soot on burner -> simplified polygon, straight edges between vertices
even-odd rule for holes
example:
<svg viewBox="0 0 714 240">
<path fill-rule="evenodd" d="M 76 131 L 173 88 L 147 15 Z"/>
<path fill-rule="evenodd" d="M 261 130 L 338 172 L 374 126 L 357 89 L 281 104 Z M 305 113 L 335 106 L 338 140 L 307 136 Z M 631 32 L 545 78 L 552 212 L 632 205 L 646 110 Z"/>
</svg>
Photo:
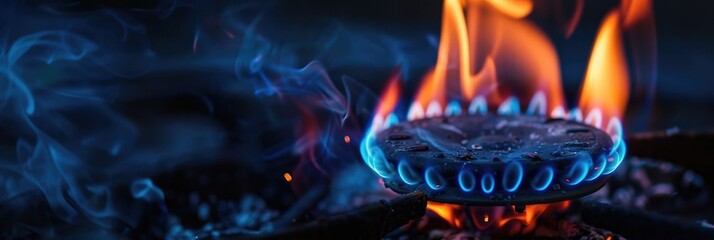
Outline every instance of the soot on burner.
<svg viewBox="0 0 714 240">
<path fill-rule="evenodd" d="M 613 142 L 608 134 L 594 127 L 574 121 L 533 116 L 473 115 L 423 119 L 405 122 L 395 125 L 377 134 L 371 150 L 373 154 L 372 164 L 380 170 L 386 186 L 399 194 L 420 191 L 428 193 L 428 198 L 432 201 L 472 205 L 518 205 L 554 202 L 581 197 L 597 190 L 606 183 L 606 175 L 615 170 L 617 164 L 608 164 L 615 157 L 611 156 Z"/>
</svg>

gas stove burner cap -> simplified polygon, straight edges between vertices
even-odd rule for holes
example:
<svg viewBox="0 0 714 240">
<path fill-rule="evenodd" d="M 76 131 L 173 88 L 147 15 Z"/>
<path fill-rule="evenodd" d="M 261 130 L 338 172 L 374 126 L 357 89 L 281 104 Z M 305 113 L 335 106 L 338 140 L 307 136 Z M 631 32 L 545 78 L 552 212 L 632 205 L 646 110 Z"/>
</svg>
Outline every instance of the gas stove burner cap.
<svg viewBox="0 0 714 240">
<path fill-rule="evenodd" d="M 417 191 L 427 192 L 430 201 L 474 205 L 518 205 L 554 202 L 581 197 L 597 190 L 605 184 L 607 179 L 603 171 L 615 156 L 610 156 L 613 142 L 607 133 L 588 125 L 572 121 L 533 116 L 472 115 L 468 116 L 439 117 L 405 122 L 393 126 L 377 134 L 375 143 L 370 150 L 376 153 L 371 161 L 375 167 L 385 169 L 382 174 L 386 186 L 394 191 L 402 194 Z"/>
</svg>

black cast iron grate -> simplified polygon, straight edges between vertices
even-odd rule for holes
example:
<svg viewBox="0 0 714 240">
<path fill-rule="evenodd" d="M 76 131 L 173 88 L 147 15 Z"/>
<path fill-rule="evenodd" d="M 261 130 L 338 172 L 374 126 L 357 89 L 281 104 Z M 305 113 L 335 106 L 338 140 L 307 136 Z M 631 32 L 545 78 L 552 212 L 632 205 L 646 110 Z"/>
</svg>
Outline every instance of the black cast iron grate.
<svg viewBox="0 0 714 240">
<path fill-rule="evenodd" d="M 613 142 L 608 134 L 594 127 L 574 121 L 533 116 L 503 115 L 471 115 L 467 116 L 438 117 L 404 122 L 393 126 L 377 134 L 373 152 L 372 164 L 384 179 L 387 187 L 398 193 L 421 191 L 428 193 L 428 198 L 432 201 L 470 205 L 517 205 L 555 202 L 581 197 L 597 190 L 606 183 L 607 177 L 618 165 L 607 163 L 616 161 L 617 156 L 611 156 Z"/>
</svg>

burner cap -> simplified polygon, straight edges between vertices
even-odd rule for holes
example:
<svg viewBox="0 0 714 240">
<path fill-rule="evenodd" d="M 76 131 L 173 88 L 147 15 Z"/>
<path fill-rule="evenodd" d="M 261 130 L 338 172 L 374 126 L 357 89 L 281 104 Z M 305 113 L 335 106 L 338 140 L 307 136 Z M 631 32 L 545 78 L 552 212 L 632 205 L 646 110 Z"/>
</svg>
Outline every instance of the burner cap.
<svg viewBox="0 0 714 240">
<path fill-rule="evenodd" d="M 516 205 L 554 202 L 581 197 L 597 190 L 606 183 L 606 177 L 601 177 L 608 161 L 613 161 L 610 155 L 613 143 L 608 134 L 594 127 L 577 122 L 560 119 L 550 119 L 536 116 L 470 115 L 461 116 L 429 118 L 400 123 L 377 134 L 375 143 L 370 150 L 378 152 L 372 161 L 375 166 L 386 169 L 385 185 L 397 193 L 409 193 L 419 190 L 429 193 L 428 198 L 432 201 L 472 205 Z"/>
</svg>

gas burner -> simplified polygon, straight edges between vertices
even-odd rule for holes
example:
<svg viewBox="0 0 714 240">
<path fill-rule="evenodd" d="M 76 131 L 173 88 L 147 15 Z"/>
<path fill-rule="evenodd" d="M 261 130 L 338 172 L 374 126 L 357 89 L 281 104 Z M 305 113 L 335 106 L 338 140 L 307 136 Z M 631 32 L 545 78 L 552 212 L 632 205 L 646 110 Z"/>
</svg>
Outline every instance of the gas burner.
<svg viewBox="0 0 714 240">
<path fill-rule="evenodd" d="M 386 186 L 396 192 L 401 194 L 419 191 L 427 192 L 430 201 L 471 205 L 514 205 L 521 209 L 526 204 L 535 204 L 561 201 L 582 197 L 599 189 L 608 181 L 606 175 L 614 171 L 618 164 L 607 164 L 620 158 L 613 150 L 613 142 L 608 134 L 594 127 L 573 121 L 535 116 L 470 115 L 466 116 L 440 117 L 404 122 L 393 126 L 377 134 L 375 143 L 370 150 L 373 154 L 372 163 L 383 178 Z"/>
</svg>

